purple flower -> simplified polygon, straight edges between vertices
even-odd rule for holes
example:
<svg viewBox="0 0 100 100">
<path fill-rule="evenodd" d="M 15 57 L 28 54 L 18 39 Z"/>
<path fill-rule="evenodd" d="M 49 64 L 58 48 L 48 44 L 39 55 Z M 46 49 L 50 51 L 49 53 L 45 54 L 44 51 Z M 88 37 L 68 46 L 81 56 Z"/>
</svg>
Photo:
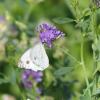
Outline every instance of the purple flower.
<svg viewBox="0 0 100 100">
<path fill-rule="evenodd" d="M 42 89 L 40 88 L 36 88 L 36 92 L 39 94 L 43 93 L 42 92 Z"/>
<path fill-rule="evenodd" d="M 6 19 L 5 18 L 4 16 L 0 16 L 0 22 L 2 22 Z"/>
<path fill-rule="evenodd" d="M 63 36 L 64 35 L 63 32 L 59 31 L 55 26 L 52 26 L 46 23 L 44 23 L 40 25 L 39 24 L 38 31 L 40 34 L 40 39 L 42 43 L 46 43 L 49 47 L 52 47 L 52 41 L 58 38 L 59 37 Z"/>
<path fill-rule="evenodd" d="M 37 95 L 36 100 L 40 100 L 40 97 L 38 96 Z"/>
<path fill-rule="evenodd" d="M 33 82 L 34 80 L 37 84 L 38 83 L 42 81 L 42 76 L 43 76 L 42 72 L 38 71 L 39 72 L 36 72 L 28 69 L 26 70 L 22 73 L 22 81 L 23 85 L 27 88 L 32 88 L 33 84 L 34 84 Z"/>
</svg>

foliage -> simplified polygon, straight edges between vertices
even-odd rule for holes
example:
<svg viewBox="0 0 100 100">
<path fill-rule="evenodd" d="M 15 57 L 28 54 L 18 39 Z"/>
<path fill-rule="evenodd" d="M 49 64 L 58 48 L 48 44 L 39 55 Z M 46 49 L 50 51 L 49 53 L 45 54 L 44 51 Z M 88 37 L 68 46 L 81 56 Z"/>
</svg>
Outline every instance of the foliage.
<svg viewBox="0 0 100 100">
<path fill-rule="evenodd" d="M 0 100 L 6 100 L 2 98 L 6 93 L 7 98 L 11 98 L 12 95 L 14 100 L 39 100 L 37 99 L 44 100 L 100 100 L 100 8 L 96 0 L 0 0 L 0 17 L 0 32 Z M 50 65 L 47 69 L 43 71 L 42 82 L 38 83 L 38 84 L 33 81 L 35 85 L 30 89 L 24 87 L 22 83 L 22 77 L 21 79 L 22 74 L 25 69 L 18 68 L 18 62 L 20 58 L 24 51 L 33 46 L 34 41 L 38 38 L 39 34 L 36 30 L 37 25 L 44 21 L 51 23 L 63 32 L 65 36 L 54 41 L 52 48 L 50 48 L 45 45 L 45 48 L 50 61 Z M 42 89 L 42 93 L 38 93 L 35 89 L 39 88 L 38 87 Z"/>
</svg>

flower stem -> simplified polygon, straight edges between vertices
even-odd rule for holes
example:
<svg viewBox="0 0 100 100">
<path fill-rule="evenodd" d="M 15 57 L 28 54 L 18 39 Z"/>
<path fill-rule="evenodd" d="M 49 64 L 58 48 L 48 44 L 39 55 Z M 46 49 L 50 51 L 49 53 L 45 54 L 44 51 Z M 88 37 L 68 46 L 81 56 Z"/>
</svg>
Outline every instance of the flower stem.
<svg viewBox="0 0 100 100">
<path fill-rule="evenodd" d="M 94 84 L 92 90 L 92 94 L 94 94 L 97 88 L 98 78 L 97 72 L 98 70 L 98 64 L 96 51 L 93 49 L 93 59 L 94 63 L 93 67 L 94 65 L 93 72 L 93 80 Z M 96 26 L 96 9 L 94 10 L 92 10 L 91 17 L 91 26 L 92 24 L 91 28 L 92 26 L 92 31 L 94 34 L 93 33 L 94 36 L 93 43 L 95 46 L 98 42 L 97 34 L 95 33 L 97 33 L 96 30 L 97 29 Z M 93 100 L 97 100 L 97 98 L 95 94 L 93 97 Z"/>
<path fill-rule="evenodd" d="M 79 61 L 72 55 L 67 51 L 63 50 L 63 52 L 73 59 L 73 60 L 79 64 L 81 64 L 80 61 Z"/>
<path fill-rule="evenodd" d="M 87 77 L 86 67 L 84 61 L 84 39 L 82 35 L 81 48 L 81 63 L 83 70 L 84 74 L 87 87 L 87 89 L 90 85 L 89 84 L 88 75 Z M 90 99 L 91 97 L 91 91 L 89 87 L 88 92 Z"/>
<path fill-rule="evenodd" d="M 24 20 L 25 23 L 27 23 L 31 14 L 32 11 L 34 6 L 31 4 L 25 15 Z"/>
</svg>

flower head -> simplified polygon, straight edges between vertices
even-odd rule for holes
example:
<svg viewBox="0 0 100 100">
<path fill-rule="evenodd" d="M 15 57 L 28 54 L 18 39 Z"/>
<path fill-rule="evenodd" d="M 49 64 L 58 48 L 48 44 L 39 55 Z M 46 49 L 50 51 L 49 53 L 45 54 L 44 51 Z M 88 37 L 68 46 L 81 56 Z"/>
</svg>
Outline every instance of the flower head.
<svg viewBox="0 0 100 100">
<path fill-rule="evenodd" d="M 42 43 L 46 43 L 49 47 L 52 47 L 52 41 L 58 38 L 59 37 L 63 36 L 64 35 L 63 32 L 62 32 L 59 30 L 54 26 L 52 26 L 46 23 L 44 23 L 40 25 L 39 24 L 38 31 L 40 34 L 40 39 Z"/>
<path fill-rule="evenodd" d="M 38 71 L 39 72 L 36 72 L 28 69 L 26 70 L 22 73 L 22 81 L 23 85 L 27 88 L 32 88 L 33 84 L 33 80 L 34 81 L 37 83 L 38 83 L 42 81 L 42 76 L 43 76 L 42 72 Z"/>
</svg>

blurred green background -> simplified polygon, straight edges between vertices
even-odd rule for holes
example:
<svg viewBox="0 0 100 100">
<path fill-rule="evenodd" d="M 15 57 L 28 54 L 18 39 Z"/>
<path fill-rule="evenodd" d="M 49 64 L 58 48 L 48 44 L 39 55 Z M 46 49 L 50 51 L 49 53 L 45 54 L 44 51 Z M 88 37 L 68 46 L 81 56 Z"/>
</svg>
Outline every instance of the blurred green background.
<svg viewBox="0 0 100 100">
<path fill-rule="evenodd" d="M 24 97 L 25 96 L 31 100 L 36 100 L 31 97 L 35 95 L 34 93 L 30 93 L 30 90 L 25 90 L 20 86 L 20 82 L 21 78 L 20 77 L 23 70 L 16 67 L 19 59 L 23 53 L 24 52 L 29 48 L 33 46 L 34 39 L 40 35 L 36 31 L 36 26 L 41 22 L 46 21 L 52 23 L 65 34 L 64 38 L 60 38 L 55 41 L 54 40 L 53 47 L 49 49 L 49 48 L 45 46 L 46 51 L 50 61 L 50 66 L 42 73 L 44 74 L 42 83 L 40 83 L 41 88 L 42 86 L 43 92 L 40 96 L 40 100 L 80 100 L 80 98 L 81 94 L 83 94 L 83 91 L 86 87 L 86 85 L 84 77 L 85 77 L 81 65 L 79 65 L 75 59 L 77 59 L 79 62 L 81 58 L 80 55 L 80 44 L 82 39 L 81 37 L 81 33 L 79 28 L 76 28 L 76 22 L 71 21 L 72 19 L 76 20 L 76 14 L 72 6 L 72 2 L 76 0 L 0 0 L 0 14 L 3 18 L 0 19 L 0 100 L 7 100 L 9 99 L 3 99 L 2 97 L 7 94 L 12 96 L 14 97 L 9 97 L 10 99 L 9 100 L 24 100 L 21 93 L 24 93 Z M 92 75 L 93 71 L 93 53 L 92 46 L 93 40 L 91 35 L 90 35 L 85 38 L 84 47 L 84 59 L 86 67 L 86 71 L 89 78 L 90 83 L 93 79 Z M 81 13 L 84 13 L 91 5 L 91 1 L 89 0 L 78 0 L 79 2 L 79 9 Z M 100 9 L 98 12 L 98 33 L 100 33 Z M 88 27 L 88 23 L 84 23 L 83 27 Z M 89 18 L 87 14 L 86 19 L 87 22 Z M 69 54 L 73 55 L 75 57 L 70 56 Z M 28 92 L 30 95 L 26 96 Z M 100 66 L 99 62 L 97 66 Z M 85 33 L 83 30 L 83 34 L 85 34 L 86 30 Z M 82 100 L 88 100 L 86 99 L 81 99 Z M 78 14 L 79 16 L 79 12 L 77 12 Z"/>
</svg>

